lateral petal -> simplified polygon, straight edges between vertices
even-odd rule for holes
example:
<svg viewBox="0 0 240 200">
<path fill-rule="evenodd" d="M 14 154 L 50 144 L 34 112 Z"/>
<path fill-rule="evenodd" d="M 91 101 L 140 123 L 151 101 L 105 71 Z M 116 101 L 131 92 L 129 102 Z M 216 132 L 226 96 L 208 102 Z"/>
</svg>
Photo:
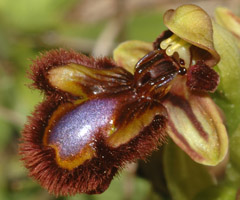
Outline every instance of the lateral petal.
<svg viewBox="0 0 240 200">
<path fill-rule="evenodd" d="M 30 78 L 34 81 L 32 85 L 36 88 L 39 89 L 49 96 L 57 96 L 58 98 L 67 100 L 69 96 L 72 99 L 76 99 L 76 97 L 89 97 L 93 95 L 98 95 L 112 93 L 116 93 L 123 90 L 127 89 L 129 84 L 131 84 L 132 76 L 130 73 L 121 67 L 116 66 L 112 59 L 104 58 L 95 59 L 73 51 L 69 51 L 61 49 L 59 50 L 54 50 L 47 52 L 43 54 L 34 61 L 31 67 L 31 71 L 29 74 Z"/>
<path fill-rule="evenodd" d="M 115 128 L 112 134 L 108 137 L 107 142 L 110 146 L 116 148 L 127 143 L 137 137 L 137 136 L 142 134 L 147 135 L 149 142 L 153 141 L 152 142 L 152 147 L 157 147 L 157 144 L 163 144 L 166 140 L 166 131 L 165 131 L 167 119 L 167 115 L 166 110 L 160 103 L 155 101 L 151 102 L 134 101 L 122 107 L 116 115 Z M 140 146 L 141 150 L 143 146 Z"/>
<path fill-rule="evenodd" d="M 177 145 L 181 148 L 195 161 L 199 163 L 207 165 L 214 166 L 221 162 L 227 153 L 228 149 L 228 138 L 226 129 L 224 125 L 222 114 L 219 109 L 213 101 L 207 94 L 195 93 L 189 91 L 185 84 L 185 77 L 179 77 L 173 86 L 169 94 L 169 95 L 163 103 L 163 105 L 167 108 L 168 114 L 169 119 L 168 120 L 167 132 Z"/>
<path fill-rule="evenodd" d="M 48 79 L 51 85 L 56 88 L 69 93 L 75 96 L 85 97 L 89 98 L 94 95 L 111 94 L 119 92 L 124 90 L 128 90 L 131 84 L 132 79 L 132 75 L 124 69 L 120 67 L 116 67 L 108 69 L 102 69 L 90 68 L 82 65 L 72 64 L 67 64 L 69 65 L 62 66 L 55 68 L 51 69 L 48 73 Z"/>
</svg>

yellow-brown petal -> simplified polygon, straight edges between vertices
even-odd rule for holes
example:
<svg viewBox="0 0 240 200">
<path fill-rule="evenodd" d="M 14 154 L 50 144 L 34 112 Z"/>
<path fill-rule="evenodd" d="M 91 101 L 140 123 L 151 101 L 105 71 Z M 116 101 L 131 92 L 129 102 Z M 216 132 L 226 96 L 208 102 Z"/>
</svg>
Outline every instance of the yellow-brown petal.
<svg viewBox="0 0 240 200">
<path fill-rule="evenodd" d="M 164 15 L 164 24 L 175 34 L 184 40 L 200 48 L 206 50 L 210 54 L 207 63 L 210 66 L 214 66 L 218 62 L 220 58 L 217 52 L 215 51 L 213 43 L 213 31 L 211 19 L 205 11 L 199 7 L 195 5 L 184 5 L 179 7 L 175 10 L 171 9 L 167 11 Z"/>
<path fill-rule="evenodd" d="M 168 98 L 164 101 L 163 105 L 167 108 L 168 114 L 168 125 L 167 129 L 168 133 L 177 145 L 181 148 L 195 161 L 199 163 L 212 166 L 216 165 L 223 160 L 228 150 L 228 139 L 227 132 L 225 126 L 223 122 L 222 114 L 219 109 L 210 97 L 206 94 L 193 93 L 189 91 L 185 84 L 185 77 L 179 77 L 173 86 L 169 94 Z"/>
<path fill-rule="evenodd" d="M 133 74 L 134 74 L 135 66 L 138 61 L 139 60 L 148 53 L 153 50 L 153 48 L 152 43 L 141 41 L 135 40 L 131 40 L 133 41 L 127 41 L 123 43 L 122 43 L 115 49 L 113 53 L 113 57 L 116 63 L 120 66 L 121 66 Z"/>
<path fill-rule="evenodd" d="M 116 93 L 128 89 L 132 79 L 132 75 L 121 67 L 117 67 L 106 69 L 102 69 L 92 68 L 81 65 L 71 63 L 67 65 L 54 68 L 48 71 L 48 81 L 50 82 L 51 86 L 61 90 L 62 91 L 67 92 L 75 96 L 78 96 L 88 98 L 94 95 L 109 94 Z"/>
<path fill-rule="evenodd" d="M 134 101 L 134 102 L 127 104 L 120 109 L 116 116 L 115 125 L 115 129 L 112 134 L 108 137 L 107 142 L 109 146 L 116 148 L 127 143 L 137 137 L 137 136 L 142 134 L 150 136 L 150 139 L 148 136 L 148 140 L 156 140 L 152 144 L 156 143 L 161 144 L 165 142 L 166 134 L 165 130 L 166 126 L 167 118 L 167 114 L 166 110 L 159 102 L 155 101 L 151 102 L 145 101 Z M 143 146 L 139 147 L 142 148 Z"/>
</svg>

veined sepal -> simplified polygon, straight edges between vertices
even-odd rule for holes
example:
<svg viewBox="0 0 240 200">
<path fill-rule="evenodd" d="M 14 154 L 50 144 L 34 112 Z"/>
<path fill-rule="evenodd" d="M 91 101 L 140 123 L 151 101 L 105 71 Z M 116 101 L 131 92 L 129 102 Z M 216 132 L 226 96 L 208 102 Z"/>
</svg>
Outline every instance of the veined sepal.
<svg viewBox="0 0 240 200">
<path fill-rule="evenodd" d="M 223 160 L 226 155 L 228 151 L 228 137 L 227 133 L 222 116 L 222 114 L 217 106 L 209 96 L 205 93 L 200 94 L 198 93 L 190 92 L 188 88 L 186 87 L 184 77 L 178 77 L 178 78 L 170 91 L 163 104 L 167 108 L 168 114 L 168 122 L 167 131 L 170 136 L 178 146 L 182 149 L 195 161 L 199 163 L 212 166 L 216 165 Z"/>
<path fill-rule="evenodd" d="M 213 39 L 213 31 L 211 19 L 205 11 L 199 7 L 195 5 L 184 5 L 179 7 L 175 10 L 171 9 L 167 11 L 164 15 L 164 23 L 172 33 L 176 34 L 180 38 L 193 45 L 203 51 L 195 54 L 200 56 L 204 55 L 205 59 L 204 59 L 208 66 L 213 66 L 217 64 L 220 58 L 217 52 L 214 48 Z"/>
</svg>

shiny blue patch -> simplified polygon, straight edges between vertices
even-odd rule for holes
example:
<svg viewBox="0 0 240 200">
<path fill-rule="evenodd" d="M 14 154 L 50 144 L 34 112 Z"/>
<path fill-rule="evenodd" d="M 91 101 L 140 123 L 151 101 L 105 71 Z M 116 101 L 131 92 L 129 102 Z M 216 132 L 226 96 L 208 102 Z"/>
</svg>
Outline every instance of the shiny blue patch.
<svg viewBox="0 0 240 200">
<path fill-rule="evenodd" d="M 48 142 L 50 144 L 54 144 L 58 146 L 60 152 L 60 156 L 64 158 L 65 157 L 73 156 L 79 152 L 87 143 L 94 141 L 94 135 L 102 128 L 110 127 L 109 124 L 111 123 L 113 112 L 116 106 L 116 102 L 112 99 L 95 99 L 93 100 L 87 101 L 83 103 L 65 115 L 59 120 L 51 131 Z"/>
</svg>

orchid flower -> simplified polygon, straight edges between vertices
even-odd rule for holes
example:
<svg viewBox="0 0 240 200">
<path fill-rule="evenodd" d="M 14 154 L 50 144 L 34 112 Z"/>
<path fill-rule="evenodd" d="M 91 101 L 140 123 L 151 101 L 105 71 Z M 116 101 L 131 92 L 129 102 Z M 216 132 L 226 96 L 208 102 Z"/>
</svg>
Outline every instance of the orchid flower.
<svg viewBox="0 0 240 200">
<path fill-rule="evenodd" d="M 167 11 L 164 16 L 164 23 L 169 29 L 160 35 L 153 44 L 136 41 L 129 41 L 119 45 L 114 52 L 114 58 L 117 63 L 133 73 L 136 61 L 147 53 L 151 52 L 155 52 L 159 50 L 164 50 L 168 56 L 172 57 L 177 60 L 181 69 L 186 71 L 184 76 L 179 75 L 171 84 L 171 88 L 163 101 L 163 105 L 167 108 L 168 115 L 167 132 L 174 142 L 190 156 L 196 162 L 207 165 L 216 165 L 224 159 L 228 151 L 228 138 L 226 129 L 224 123 L 223 115 L 217 106 L 206 92 L 214 92 L 219 82 L 219 77 L 213 68 L 220 61 L 220 56 L 214 47 L 213 32 L 213 27 L 211 19 L 205 11 L 194 5 L 185 5 L 173 10 Z"/>
<path fill-rule="evenodd" d="M 114 52 L 114 60 L 107 58 L 95 59 L 76 52 L 63 50 L 53 50 L 42 55 L 34 61 L 31 67 L 30 77 L 33 81 L 33 87 L 42 91 L 46 97 L 36 108 L 22 132 L 22 142 L 20 146 L 20 153 L 30 175 L 36 179 L 45 188 L 56 195 L 72 195 L 78 193 L 96 194 L 106 190 L 115 174 L 128 163 L 134 162 L 138 159 L 144 159 L 166 141 L 167 134 L 184 151 L 195 161 L 204 165 L 215 166 L 222 162 L 228 153 L 228 137 L 223 113 L 214 102 L 208 94 L 215 92 L 219 84 L 219 73 L 225 84 L 228 79 L 223 76 L 225 68 L 219 59 L 226 54 L 220 50 L 224 44 L 221 41 L 221 28 L 213 22 L 206 12 L 194 5 L 185 5 L 173 10 L 167 11 L 164 16 L 164 22 L 168 29 L 159 36 L 153 44 L 140 41 L 128 41 L 119 45 Z M 220 85 L 227 97 L 234 99 L 234 94 L 228 92 L 229 84 Z M 217 65 L 218 73 L 213 69 Z"/>
</svg>

